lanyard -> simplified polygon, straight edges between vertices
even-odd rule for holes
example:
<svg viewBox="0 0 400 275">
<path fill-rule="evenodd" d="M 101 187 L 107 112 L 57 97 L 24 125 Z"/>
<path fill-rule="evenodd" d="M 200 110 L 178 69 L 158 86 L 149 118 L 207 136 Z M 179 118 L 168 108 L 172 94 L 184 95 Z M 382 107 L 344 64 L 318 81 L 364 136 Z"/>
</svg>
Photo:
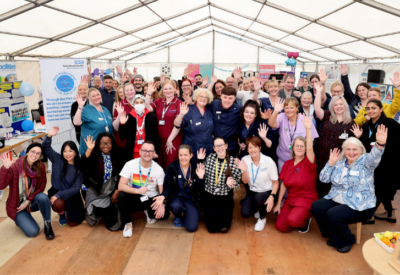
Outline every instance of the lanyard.
<svg viewBox="0 0 400 275">
<path fill-rule="evenodd" d="M 139 138 L 142 139 L 144 130 L 145 128 L 145 116 L 143 119 L 141 128 L 140 126 L 139 128 L 138 121 L 139 115 L 137 119 L 136 118 L 137 126 L 137 130 L 139 134 Z"/>
<path fill-rule="evenodd" d="M 99 110 L 97 110 L 97 108 L 93 106 L 95 108 L 103 119 L 104 119 L 107 127 L 108 124 L 107 119 L 106 118 L 106 114 L 105 116 L 104 111 L 102 107 L 102 111 L 104 112 L 100 112 Z"/>
<path fill-rule="evenodd" d="M 253 185 L 255 185 L 255 182 L 258 175 L 259 170 L 261 165 L 259 164 L 258 168 L 257 169 L 256 174 L 254 177 L 253 163 L 251 163 L 252 173 L 252 177 Z"/>
<path fill-rule="evenodd" d="M 216 184 L 217 186 L 221 178 L 226 162 L 226 160 L 225 158 L 221 168 L 219 175 L 218 177 L 218 156 L 216 159 L 216 172 L 215 176 Z"/>
<path fill-rule="evenodd" d="M 291 145 L 293 143 L 293 139 L 297 128 L 298 118 L 298 116 L 296 116 L 296 122 L 295 127 L 292 134 L 290 131 L 290 126 L 291 126 L 289 118 L 288 119 L 289 128 L 288 126 L 290 140 Z"/>
<path fill-rule="evenodd" d="M 143 186 L 142 177 L 141 162 L 139 158 L 139 167 L 140 181 L 140 185 Z M 147 183 L 151 172 L 153 162 L 152 160 L 148 173 L 144 186 L 147 187 Z"/>
<path fill-rule="evenodd" d="M 164 101 L 164 105 L 162 113 L 162 119 L 160 120 L 164 120 L 164 116 L 170 106 L 171 106 L 172 102 L 172 101 L 166 106 L 168 107 L 165 107 L 165 103 Z"/>
<path fill-rule="evenodd" d="M 373 131 L 373 129 L 372 131 L 370 127 L 369 130 L 369 138 L 371 138 Z M 378 125 L 378 123 L 376 123 L 376 126 L 375 124 L 374 129 L 376 129 Z"/>
<path fill-rule="evenodd" d="M 186 181 L 189 185 L 190 187 L 191 185 L 191 164 L 189 164 L 188 171 L 187 171 L 189 174 L 189 178 L 187 179 L 181 164 L 180 163 L 180 168 L 185 181 L 184 188 L 186 187 Z"/>
</svg>

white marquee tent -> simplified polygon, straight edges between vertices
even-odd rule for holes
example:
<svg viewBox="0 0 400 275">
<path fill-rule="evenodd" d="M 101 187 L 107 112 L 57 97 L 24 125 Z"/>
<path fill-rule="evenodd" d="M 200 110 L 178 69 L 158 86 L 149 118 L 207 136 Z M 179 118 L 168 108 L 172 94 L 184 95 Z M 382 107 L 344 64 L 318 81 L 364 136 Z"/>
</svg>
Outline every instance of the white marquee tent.
<svg viewBox="0 0 400 275">
<path fill-rule="evenodd" d="M 225 78 L 235 66 L 247 65 L 247 69 L 257 71 L 258 64 L 275 64 L 278 70 L 290 70 L 285 64 L 287 52 L 300 52 L 296 73 L 303 71 L 316 71 L 320 65 L 335 62 L 353 64 L 350 70 L 350 79 L 352 86 L 358 82 L 358 63 L 382 63 L 387 76 L 400 69 L 398 64 L 400 60 L 400 0 L 394 0 L 181 0 L 1 0 L 0 21 L 0 60 L 14 60 L 35 63 L 41 57 L 87 57 L 93 67 L 104 68 L 117 63 L 127 67 L 135 67 L 148 79 L 159 74 L 159 63 L 171 63 L 173 78 L 180 78 L 184 69 L 189 63 L 212 64 L 220 69 L 213 72 L 220 78 Z"/>
</svg>

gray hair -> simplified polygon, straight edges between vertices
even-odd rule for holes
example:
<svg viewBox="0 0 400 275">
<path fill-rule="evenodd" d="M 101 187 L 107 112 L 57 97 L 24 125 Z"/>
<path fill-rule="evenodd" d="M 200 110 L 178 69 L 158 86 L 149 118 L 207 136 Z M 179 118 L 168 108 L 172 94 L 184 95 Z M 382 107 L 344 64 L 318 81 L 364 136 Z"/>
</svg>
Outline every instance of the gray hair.
<svg viewBox="0 0 400 275">
<path fill-rule="evenodd" d="M 212 92 L 207 89 L 201 88 L 196 89 L 193 93 L 193 101 L 196 102 L 198 97 L 202 92 L 206 93 L 207 97 L 208 97 L 208 101 L 207 104 L 211 104 L 212 100 L 213 102 L 214 97 L 212 93 Z"/>
<path fill-rule="evenodd" d="M 340 155 L 340 159 L 343 160 L 346 158 L 345 155 L 345 150 L 346 146 L 350 143 L 355 145 L 361 150 L 361 154 L 360 157 L 367 152 L 365 148 L 360 140 L 354 137 L 351 137 L 344 141 L 344 142 L 342 146 L 341 154 Z"/>
<path fill-rule="evenodd" d="M 100 79 L 102 81 L 101 77 L 99 75 L 95 75 L 94 77 L 94 81 L 96 81 L 96 79 Z"/>
<path fill-rule="evenodd" d="M 331 100 L 330 104 L 329 105 L 329 110 L 331 114 L 330 121 L 332 124 L 336 124 L 338 122 L 337 117 L 333 109 L 334 105 L 338 100 L 342 100 L 343 103 L 345 107 L 345 110 L 343 114 L 343 122 L 344 124 L 348 124 L 352 122 L 352 119 L 350 114 L 350 110 L 348 105 L 346 101 L 343 96 L 334 96 Z"/>
<path fill-rule="evenodd" d="M 311 96 L 312 99 L 312 95 L 311 92 L 307 91 L 305 92 L 301 95 L 301 100 L 303 97 L 304 96 L 308 95 Z"/>
<path fill-rule="evenodd" d="M 283 80 L 285 83 L 288 78 L 293 78 L 295 80 L 296 79 L 294 75 L 292 74 L 287 74 L 283 79 Z"/>
</svg>

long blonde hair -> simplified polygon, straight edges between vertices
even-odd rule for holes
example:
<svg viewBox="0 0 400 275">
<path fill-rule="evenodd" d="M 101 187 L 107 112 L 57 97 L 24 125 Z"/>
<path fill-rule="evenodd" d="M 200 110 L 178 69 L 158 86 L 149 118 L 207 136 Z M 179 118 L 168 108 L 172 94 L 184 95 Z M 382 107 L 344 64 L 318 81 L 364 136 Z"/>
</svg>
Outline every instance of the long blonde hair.
<svg viewBox="0 0 400 275">
<path fill-rule="evenodd" d="M 349 107 L 346 101 L 343 96 L 334 96 L 331 100 L 330 104 L 329 105 L 329 110 L 331 114 L 330 118 L 330 122 L 333 124 L 335 124 L 338 122 L 337 117 L 333 109 L 334 105 L 335 104 L 337 100 L 342 100 L 343 103 L 345 107 L 345 110 L 343 114 L 343 122 L 344 124 L 348 124 L 352 122 L 353 119 L 351 118 L 350 111 Z"/>
<path fill-rule="evenodd" d="M 119 95 L 119 91 L 122 87 L 124 93 L 124 85 L 119 85 L 117 89 L 116 88 L 116 92 L 115 103 L 117 103 L 121 101 L 122 101 L 122 100 Z"/>
</svg>

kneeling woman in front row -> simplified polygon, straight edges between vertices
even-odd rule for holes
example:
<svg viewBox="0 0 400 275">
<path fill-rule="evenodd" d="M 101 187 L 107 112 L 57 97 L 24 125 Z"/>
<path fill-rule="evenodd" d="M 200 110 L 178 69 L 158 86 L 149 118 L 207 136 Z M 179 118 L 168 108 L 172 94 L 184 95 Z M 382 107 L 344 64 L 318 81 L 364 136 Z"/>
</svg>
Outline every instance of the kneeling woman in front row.
<svg viewBox="0 0 400 275">
<path fill-rule="evenodd" d="M 192 148 L 188 145 L 183 144 L 179 148 L 178 155 L 179 159 L 170 164 L 167 168 L 164 183 L 164 189 L 158 200 L 160 205 L 164 200 L 168 205 L 175 217 L 174 224 L 176 227 L 180 227 L 184 226 L 189 232 L 194 232 L 198 229 L 198 225 L 201 211 L 201 198 L 204 188 L 204 176 L 205 170 L 203 164 L 198 164 L 197 169 L 191 166 L 191 158 L 193 157 Z"/>
<path fill-rule="evenodd" d="M 0 190 L 4 190 L 8 185 L 10 189 L 6 205 L 7 214 L 28 237 L 34 237 L 39 234 L 40 230 L 39 226 L 30 213 L 40 211 L 44 221 L 44 232 L 48 240 L 54 239 L 54 235 L 51 224 L 51 208 L 49 198 L 43 192 L 47 184 L 45 166 L 40 160 L 42 153 L 42 145 L 37 143 L 33 143 L 28 146 L 26 156 L 19 157 L 14 164 L 5 154 L 1 155 L 1 159 L 4 163 L 0 170 Z"/>
<path fill-rule="evenodd" d="M 234 166 L 234 157 L 229 155 L 227 151 L 228 145 L 222 137 L 216 137 L 214 140 L 214 150 L 216 153 L 209 155 L 205 161 L 205 181 L 204 204 L 204 218 L 207 229 L 211 233 L 218 232 L 227 233 L 231 225 L 234 205 L 233 196 L 233 188 L 238 187 L 241 177 L 241 173 L 239 169 Z M 200 162 L 205 157 L 205 153 L 197 155 Z"/>
<path fill-rule="evenodd" d="M 51 181 L 52 187 L 48 190 L 48 194 L 53 210 L 59 214 L 59 223 L 63 226 L 67 224 L 72 227 L 81 224 L 84 219 L 84 206 L 80 192 L 83 182 L 83 173 L 77 168 L 80 161 L 78 149 L 73 141 L 66 141 L 61 148 L 61 154 L 54 151 L 51 146 L 53 136 L 57 135 L 60 127 L 53 127 L 48 133 L 44 140 L 42 145 L 46 156 L 52 161 L 52 170 Z"/>
<path fill-rule="evenodd" d="M 267 219 L 266 218 L 267 211 L 270 212 L 274 204 L 274 198 L 279 190 L 278 171 L 275 163 L 271 158 L 260 153 L 262 147 L 262 143 L 260 138 L 254 136 L 246 138 L 246 147 L 250 155 L 244 156 L 241 162 L 239 159 L 235 159 L 235 164 L 242 172 L 242 182 L 245 184 L 249 184 L 249 189 L 242 203 L 241 213 L 244 218 L 248 218 L 254 215 L 258 220 L 254 229 L 256 231 L 262 231 L 266 224 Z"/>
<path fill-rule="evenodd" d="M 352 246 L 357 240 L 350 230 L 348 224 L 362 222 L 369 219 L 375 211 L 376 201 L 374 186 L 374 170 L 379 164 L 383 153 L 387 138 L 387 130 L 384 125 L 379 125 L 376 135 L 376 143 L 370 153 L 365 154 L 365 149 L 361 142 L 357 139 L 352 137 L 345 141 L 342 146 L 342 154 L 336 147 L 330 154 L 329 160 L 321 172 L 320 177 L 321 182 L 327 183 L 332 182 L 332 187 L 329 193 L 323 198 L 314 202 L 311 209 L 323 237 L 329 238 L 327 245 L 337 247 L 337 251 L 341 253 L 346 253 L 350 251 Z"/>
<path fill-rule="evenodd" d="M 79 168 L 84 175 L 84 184 L 87 188 L 85 202 L 85 219 L 89 225 L 94 226 L 97 222 L 98 217 L 104 217 L 106 228 L 111 231 L 117 231 L 120 227 L 120 223 L 118 219 L 118 209 L 116 204 L 118 195 L 118 177 L 121 167 L 117 154 L 115 141 L 113 137 L 110 133 L 104 132 L 99 134 L 96 141 L 93 140 L 93 137 L 89 136 L 84 140 L 87 147 L 86 153 L 82 156 Z"/>
</svg>

